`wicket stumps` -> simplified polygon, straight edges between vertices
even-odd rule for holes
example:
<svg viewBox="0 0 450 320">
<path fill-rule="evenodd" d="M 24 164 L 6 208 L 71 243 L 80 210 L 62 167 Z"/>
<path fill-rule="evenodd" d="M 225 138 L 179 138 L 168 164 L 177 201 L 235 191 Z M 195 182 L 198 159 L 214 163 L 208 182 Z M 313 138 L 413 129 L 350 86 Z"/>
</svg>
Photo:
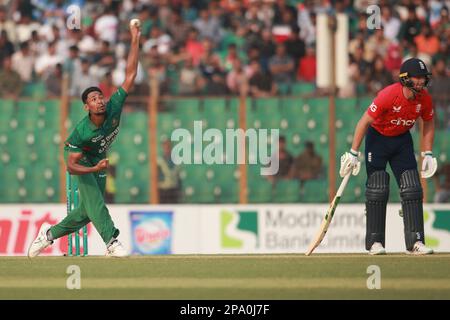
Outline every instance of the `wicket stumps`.
<svg viewBox="0 0 450 320">
<path fill-rule="evenodd" d="M 81 256 L 81 246 L 82 248 L 82 256 L 88 256 L 88 241 L 87 224 L 81 229 L 68 235 L 68 256 Z M 67 214 L 70 214 L 73 210 L 79 206 L 79 195 L 78 184 L 76 179 L 72 179 L 72 176 L 66 171 L 66 185 L 67 207 Z M 73 254 L 73 238 L 75 238 L 75 254 Z M 80 231 L 82 234 L 82 247 L 80 241 Z"/>
</svg>

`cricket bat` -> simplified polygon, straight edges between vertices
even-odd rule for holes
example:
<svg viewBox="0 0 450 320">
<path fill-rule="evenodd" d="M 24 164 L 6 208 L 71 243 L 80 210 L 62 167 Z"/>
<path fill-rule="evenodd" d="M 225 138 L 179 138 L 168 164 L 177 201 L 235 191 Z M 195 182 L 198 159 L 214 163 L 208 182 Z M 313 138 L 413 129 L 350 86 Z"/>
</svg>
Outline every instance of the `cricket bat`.
<svg viewBox="0 0 450 320">
<path fill-rule="evenodd" d="M 319 230 L 314 239 L 311 243 L 305 255 L 308 256 L 312 253 L 315 248 L 319 246 L 325 236 L 326 233 L 334 215 L 336 208 L 340 201 L 340 199 L 347 184 L 351 174 L 351 172 L 345 176 L 342 181 L 333 200 L 330 205 L 323 219 Z"/>
</svg>

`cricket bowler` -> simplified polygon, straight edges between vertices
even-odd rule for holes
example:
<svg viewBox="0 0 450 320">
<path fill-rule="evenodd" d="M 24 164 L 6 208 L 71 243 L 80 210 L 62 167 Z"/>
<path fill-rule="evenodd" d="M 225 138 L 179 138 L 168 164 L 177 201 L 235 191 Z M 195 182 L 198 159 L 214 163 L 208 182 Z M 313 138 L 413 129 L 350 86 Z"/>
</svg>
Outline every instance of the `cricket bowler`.
<svg viewBox="0 0 450 320">
<path fill-rule="evenodd" d="M 105 203 L 104 196 L 106 180 L 106 170 L 108 166 L 107 151 L 119 132 L 119 126 L 122 109 L 126 98 L 133 85 L 137 73 L 140 33 L 141 35 L 140 24 L 136 18 L 130 22 L 131 45 L 127 61 L 125 81 L 111 97 L 107 104 L 101 91 L 98 87 L 90 87 L 84 90 L 81 97 L 85 108 L 89 113 L 77 125 L 65 143 L 65 159 L 68 173 L 74 175 L 78 182 L 80 197 L 80 205 L 58 224 L 51 226 L 45 222 L 41 227 L 36 238 L 29 247 L 28 254 L 30 258 L 35 257 L 54 242 L 54 240 L 77 231 L 91 221 L 106 245 L 106 256 L 123 257 L 129 255 L 117 238 L 120 231 L 115 227 Z"/>
</svg>

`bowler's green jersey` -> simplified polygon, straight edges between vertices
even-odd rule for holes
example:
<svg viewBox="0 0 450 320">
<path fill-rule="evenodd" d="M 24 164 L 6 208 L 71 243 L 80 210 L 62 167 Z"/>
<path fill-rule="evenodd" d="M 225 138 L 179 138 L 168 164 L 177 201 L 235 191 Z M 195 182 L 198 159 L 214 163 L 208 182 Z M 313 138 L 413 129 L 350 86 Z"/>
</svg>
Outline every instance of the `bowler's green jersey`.
<svg viewBox="0 0 450 320">
<path fill-rule="evenodd" d="M 85 116 L 76 126 L 72 133 L 65 142 L 65 153 L 72 152 L 77 153 L 82 152 L 84 157 L 80 160 L 79 164 L 86 166 L 95 166 L 98 162 L 106 157 L 106 152 L 114 141 L 119 131 L 120 118 L 123 105 L 127 96 L 126 91 L 120 86 L 117 91 L 112 95 L 106 106 L 106 117 L 102 126 L 98 127 L 91 121 L 89 115 Z"/>
</svg>

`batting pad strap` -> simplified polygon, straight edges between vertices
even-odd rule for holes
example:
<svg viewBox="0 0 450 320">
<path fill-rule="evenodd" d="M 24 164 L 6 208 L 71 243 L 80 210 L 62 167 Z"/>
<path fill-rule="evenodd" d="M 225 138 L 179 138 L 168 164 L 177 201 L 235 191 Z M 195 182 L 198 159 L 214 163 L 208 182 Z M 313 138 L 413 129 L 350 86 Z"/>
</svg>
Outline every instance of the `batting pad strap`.
<svg viewBox="0 0 450 320">
<path fill-rule="evenodd" d="M 423 190 L 420 181 L 419 175 L 417 170 L 407 170 L 401 174 L 400 181 L 400 191 L 401 199 L 405 201 L 410 200 L 422 200 L 423 196 Z"/>
</svg>

